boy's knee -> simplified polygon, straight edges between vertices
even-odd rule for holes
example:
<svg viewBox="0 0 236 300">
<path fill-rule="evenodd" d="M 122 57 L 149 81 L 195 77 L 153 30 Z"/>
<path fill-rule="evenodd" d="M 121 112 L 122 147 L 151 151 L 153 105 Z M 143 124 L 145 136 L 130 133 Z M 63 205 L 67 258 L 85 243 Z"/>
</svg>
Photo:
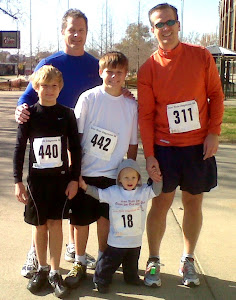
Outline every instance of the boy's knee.
<svg viewBox="0 0 236 300">
<path fill-rule="evenodd" d="M 51 219 L 47 220 L 47 223 L 48 229 L 61 228 L 62 228 L 62 220 L 54 220 Z"/>
</svg>

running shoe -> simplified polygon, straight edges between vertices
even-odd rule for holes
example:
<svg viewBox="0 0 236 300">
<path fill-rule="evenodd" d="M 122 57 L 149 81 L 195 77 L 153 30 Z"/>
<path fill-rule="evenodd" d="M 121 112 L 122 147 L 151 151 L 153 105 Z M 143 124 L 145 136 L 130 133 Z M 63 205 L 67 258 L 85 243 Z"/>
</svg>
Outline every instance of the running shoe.
<svg viewBox="0 0 236 300">
<path fill-rule="evenodd" d="M 109 292 L 109 285 L 106 285 L 99 283 L 94 282 L 95 288 L 96 289 L 97 289 L 99 293 L 105 294 Z"/>
<path fill-rule="evenodd" d="M 31 293 L 35 293 L 39 292 L 42 288 L 47 286 L 48 284 L 48 278 L 49 270 L 45 270 L 41 269 L 38 271 L 37 271 L 29 281 L 27 287 L 27 288 Z"/>
<path fill-rule="evenodd" d="M 153 287 L 157 287 L 161 286 L 160 271 L 160 262 L 159 258 L 155 257 L 151 257 L 147 262 L 147 264 L 144 279 L 144 283 L 146 286 Z"/>
<path fill-rule="evenodd" d="M 74 262 L 75 260 L 75 248 L 74 244 L 70 245 L 66 245 L 65 260 L 69 262 Z M 90 269 L 95 269 L 96 267 L 96 259 L 91 255 L 87 253 L 86 252 L 87 267 Z"/>
<path fill-rule="evenodd" d="M 65 260 L 69 262 L 74 262 L 75 260 L 75 245 L 73 244 L 66 244 Z"/>
<path fill-rule="evenodd" d="M 54 290 L 55 296 L 59 298 L 63 298 L 69 294 L 69 291 L 67 287 L 66 287 L 61 275 L 56 273 L 55 275 L 51 276 L 48 277 L 48 280 L 51 286 Z"/>
<path fill-rule="evenodd" d="M 194 259 L 192 258 L 185 258 L 185 261 L 181 260 L 181 265 L 179 269 L 179 274 L 183 277 L 182 282 L 185 286 L 196 286 L 200 285 L 200 281 L 197 273 L 194 266 Z"/>
<path fill-rule="evenodd" d="M 73 268 L 72 269 L 67 275 L 65 279 L 65 284 L 70 288 L 77 288 L 79 285 L 81 280 L 85 278 L 86 276 L 86 266 L 83 265 L 79 262 L 74 262 Z"/>
<path fill-rule="evenodd" d="M 30 279 L 37 271 L 38 267 L 38 261 L 36 256 L 36 252 L 31 250 L 30 250 L 27 255 L 27 258 L 25 263 L 22 268 L 21 273 L 21 275 L 25 277 Z"/>
<path fill-rule="evenodd" d="M 91 255 L 87 253 L 86 252 L 87 267 L 87 268 L 95 270 L 94 269 L 96 268 L 96 264 L 97 262 L 95 258 Z"/>
</svg>

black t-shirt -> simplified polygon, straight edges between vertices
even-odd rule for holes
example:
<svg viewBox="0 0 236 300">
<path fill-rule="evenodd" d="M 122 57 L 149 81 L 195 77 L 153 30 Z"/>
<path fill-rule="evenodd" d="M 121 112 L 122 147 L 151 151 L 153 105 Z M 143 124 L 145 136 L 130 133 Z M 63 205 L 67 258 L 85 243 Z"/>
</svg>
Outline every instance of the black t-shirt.
<svg viewBox="0 0 236 300">
<path fill-rule="evenodd" d="M 16 143 L 13 162 L 15 183 L 22 181 L 23 166 L 26 147 L 28 138 L 30 143 L 29 160 L 29 176 L 39 175 L 44 176 L 50 175 L 54 176 L 69 173 L 68 158 L 67 148 L 71 153 L 71 180 L 78 180 L 80 174 L 81 164 L 81 151 L 76 120 L 73 110 L 67 107 L 57 104 L 53 106 L 43 106 L 37 103 L 29 108 L 30 114 L 30 119 L 25 123 L 18 126 Z"/>
</svg>

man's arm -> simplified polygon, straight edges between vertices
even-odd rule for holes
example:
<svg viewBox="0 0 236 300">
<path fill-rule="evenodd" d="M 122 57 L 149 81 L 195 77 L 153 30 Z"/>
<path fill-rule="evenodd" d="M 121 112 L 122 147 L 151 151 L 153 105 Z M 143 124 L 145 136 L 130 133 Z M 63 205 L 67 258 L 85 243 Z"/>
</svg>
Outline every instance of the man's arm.
<svg viewBox="0 0 236 300">
<path fill-rule="evenodd" d="M 155 100 L 153 92 L 151 68 L 150 63 L 146 63 L 142 65 L 138 73 L 138 114 L 140 133 L 143 145 L 145 158 L 150 156 L 154 156 L 154 129 L 155 107 Z"/>
<path fill-rule="evenodd" d="M 206 80 L 206 87 L 207 97 L 209 100 L 209 125 L 208 134 L 205 139 L 204 144 L 204 160 L 215 155 L 218 149 L 219 141 L 219 137 L 221 130 L 221 126 L 223 117 L 224 107 L 224 96 L 220 79 L 218 71 L 214 60 L 211 54 L 206 49 L 207 66 L 206 71 L 207 69 Z"/>
<path fill-rule="evenodd" d="M 15 119 L 17 123 L 21 124 L 28 121 L 30 115 L 28 109 L 29 106 L 35 104 L 38 100 L 38 96 L 34 89 L 33 88 L 31 82 L 29 82 L 29 83 L 26 88 L 26 89 L 19 99 L 17 105 L 15 112 Z M 36 71 L 44 65 L 46 64 L 46 59 L 42 59 L 36 67 L 34 71 Z"/>
</svg>

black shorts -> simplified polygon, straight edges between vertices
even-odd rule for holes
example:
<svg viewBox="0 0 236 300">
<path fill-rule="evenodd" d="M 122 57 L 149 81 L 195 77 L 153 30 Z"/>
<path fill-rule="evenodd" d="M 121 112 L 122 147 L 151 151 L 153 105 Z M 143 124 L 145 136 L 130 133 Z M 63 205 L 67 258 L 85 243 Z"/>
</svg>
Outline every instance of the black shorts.
<svg viewBox="0 0 236 300">
<path fill-rule="evenodd" d="M 88 225 L 98 220 L 102 216 L 109 220 L 109 205 L 105 203 L 101 203 L 96 199 L 88 195 L 87 196 L 81 188 L 79 190 L 75 198 L 70 202 L 71 204 L 70 223 L 73 225 L 77 225 L 81 226 Z M 111 178 L 103 177 L 83 177 L 83 178 L 87 184 L 95 186 L 99 188 L 104 189 L 116 184 L 116 180 Z"/>
<path fill-rule="evenodd" d="M 163 193 L 173 192 L 179 185 L 182 191 L 186 191 L 193 195 L 198 194 L 205 192 L 208 192 L 217 185 L 217 170 L 215 157 L 211 157 L 203 161 L 203 144 L 200 145 L 191 146 L 183 147 L 168 147 L 156 145 L 154 146 L 155 156 L 159 163 L 160 168 L 163 178 Z"/>
<path fill-rule="evenodd" d="M 69 181 L 68 176 L 65 175 L 61 176 L 36 176 L 27 178 L 28 186 L 28 193 L 29 199 L 28 203 L 25 207 L 24 218 L 25 222 L 35 226 L 42 225 L 46 223 L 48 219 L 57 220 L 68 218 L 69 207 L 67 198 L 65 194 L 66 189 Z"/>
</svg>

